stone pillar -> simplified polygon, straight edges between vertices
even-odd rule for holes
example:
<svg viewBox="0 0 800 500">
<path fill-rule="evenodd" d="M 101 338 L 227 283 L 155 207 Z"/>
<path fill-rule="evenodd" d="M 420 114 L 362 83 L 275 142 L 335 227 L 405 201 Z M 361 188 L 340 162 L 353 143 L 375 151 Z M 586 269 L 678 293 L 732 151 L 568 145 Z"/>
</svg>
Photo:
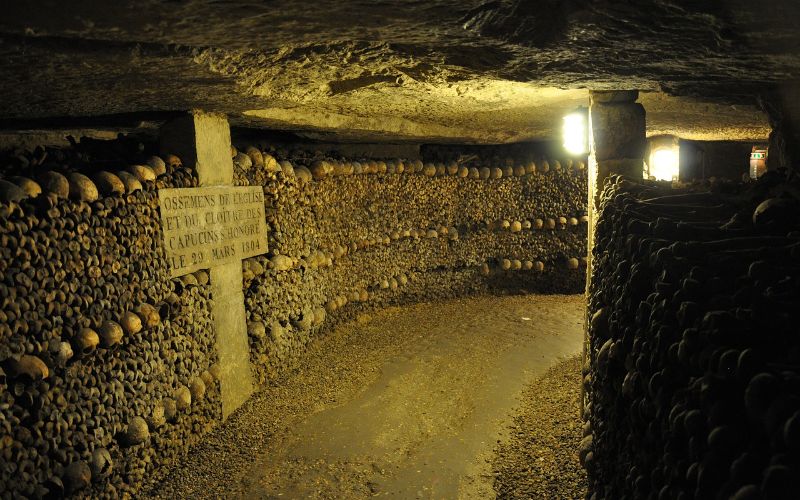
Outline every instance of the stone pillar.
<svg viewBox="0 0 800 500">
<path fill-rule="evenodd" d="M 241 262 L 215 266 L 210 269 L 213 304 L 213 314 L 221 384 L 223 419 L 227 417 L 240 406 L 254 392 L 242 286 L 243 280 Z M 164 125 L 160 135 L 161 152 L 177 154 L 184 163 L 196 169 L 201 186 L 233 186 L 233 169 L 230 132 L 227 118 L 223 115 L 194 111 Z"/>
<path fill-rule="evenodd" d="M 213 310 L 217 350 L 220 366 L 220 380 L 222 393 L 223 419 L 227 417 L 246 401 L 253 391 L 253 381 L 250 363 L 250 352 L 246 324 L 246 315 L 244 305 L 242 266 L 240 261 L 211 268 L 210 275 L 214 303 Z"/>
<path fill-rule="evenodd" d="M 587 276 L 586 294 L 588 299 L 590 289 L 595 228 L 600 197 L 605 179 L 612 174 L 619 174 L 638 180 L 643 179 L 644 158 L 646 139 L 645 111 L 642 105 L 636 102 L 638 98 L 638 91 L 592 91 L 589 113 L 589 135 L 590 151 L 588 163 L 588 210 L 589 214 L 588 235 Z M 586 353 L 588 346 L 588 316 L 586 320 L 584 347 L 584 364 L 587 360 Z"/>
<path fill-rule="evenodd" d="M 638 98 L 638 91 L 612 91 L 608 92 L 592 92 L 589 114 L 590 140 L 590 164 L 589 179 L 590 186 L 594 184 L 595 201 L 599 201 L 597 197 L 601 191 L 603 183 L 610 174 L 620 174 L 639 180 L 643 177 L 643 157 L 646 145 L 645 111 L 642 105 L 635 102 Z"/>
<path fill-rule="evenodd" d="M 590 150 L 588 172 L 589 207 L 588 262 L 587 271 L 591 276 L 591 255 L 594 242 L 594 228 L 599 199 L 605 179 L 612 174 L 619 174 L 638 180 L 642 180 L 646 142 L 645 110 L 641 104 L 637 103 L 638 91 L 600 91 L 592 92 L 589 113 Z"/>
</svg>

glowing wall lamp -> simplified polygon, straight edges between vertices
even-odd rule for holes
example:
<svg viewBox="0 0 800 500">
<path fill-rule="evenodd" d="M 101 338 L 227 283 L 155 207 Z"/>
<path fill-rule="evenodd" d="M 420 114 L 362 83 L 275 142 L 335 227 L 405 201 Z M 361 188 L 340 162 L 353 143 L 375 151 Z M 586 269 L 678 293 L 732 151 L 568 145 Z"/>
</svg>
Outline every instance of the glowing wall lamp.
<svg viewBox="0 0 800 500">
<path fill-rule="evenodd" d="M 650 168 L 650 176 L 658 180 L 677 180 L 679 176 L 679 148 L 675 146 L 673 147 L 663 147 L 655 149 L 651 152 L 649 164 Z"/>
<path fill-rule="evenodd" d="M 587 153 L 589 148 L 588 139 L 588 113 L 585 107 L 580 107 L 575 111 L 565 116 L 564 115 L 562 132 L 563 136 L 563 145 L 566 151 L 573 155 L 583 155 Z"/>
<path fill-rule="evenodd" d="M 680 176 L 680 141 L 678 137 L 670 135 L 662 135 L 648 138 L 648 152 L 644 178 L 665 181 L 679 180 Z"/>
</svg>

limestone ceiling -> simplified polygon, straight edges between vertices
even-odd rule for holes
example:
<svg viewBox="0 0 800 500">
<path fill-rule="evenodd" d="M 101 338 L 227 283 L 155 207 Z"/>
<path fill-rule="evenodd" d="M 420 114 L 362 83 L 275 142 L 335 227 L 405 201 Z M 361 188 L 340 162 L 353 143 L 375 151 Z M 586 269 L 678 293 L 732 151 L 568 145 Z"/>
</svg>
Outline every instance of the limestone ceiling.
<svg viewBox="0 0 800 500">
<path fill-rule="evenodd" d="M 403 1 L 383 0 L 298 2 L 230 0 L 117 1 L 113 2 L 32 0 L 6 3 L 0 25 L 0 115 L 9 127 L 18 119 L 160 112 L 198 107 L 228 113 L 235 124 L 296 130 L 311 136 L 334 134 L 346 140 L 366 139 L 495 142 L 554 137 L 562 113 L 588 101 L 588 89 L 642 88 L 651 133 L 674 132 L 693 138 L 756 139 L 769 132 L 764 116 L 753 106 L 759 90 L 800 80 L 800 32 L 793 24 L 800 14 L 800 2 L 771 0 L 765 2 L 648 0 L 634 2 L 587 0 L 488 1 L 456 0 Z"/>
</svg>

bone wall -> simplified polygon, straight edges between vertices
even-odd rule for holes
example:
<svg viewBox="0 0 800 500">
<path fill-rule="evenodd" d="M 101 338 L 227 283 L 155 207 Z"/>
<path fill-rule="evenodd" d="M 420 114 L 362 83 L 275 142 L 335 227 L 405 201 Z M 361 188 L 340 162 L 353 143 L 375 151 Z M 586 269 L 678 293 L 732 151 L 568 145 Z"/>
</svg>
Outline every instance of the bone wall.
<svg viewBox="0 0 800 500">
<path fill-rule="evenodd" d="M 174 156 L 149 157 L 150 147 L 126 136 L 114 141 L 83 140 L 69 148 L 20 151 L 0 156 L 0 464 L 0 495 L 113 497 L 156 490 L 162 475 L 222 420 L 209 277 L 205 270 L 170 280 L 162 238 L 157 197 L 158 188 L 195 186 L 197 177 Z M 249 154 L 233 151 L 237 183 L 264 186 L 270 253 L 243 262 L 245 296 L 252 365 L 260 383 L 274 382 L 301 363 L 306 343 L 321 332 L 377 308 L 482 293 L 580 292 L 584 285 L 586 176 L 583 164 L 538 158 L 503 161 L 471 154 L 467 160 L 456 155 L 448 164 L 384 158 L 350 160 L 326 153 L 241 148 Z"/>
<path fill-rule="evenodd" d="M 270 253 L 244 262 L 245 294 L 252 362 L 262 384 L 299 364 L 304 345 L 319 331 L 375 308 L 480 293 L 532 292 L 579 293 L 585 288 L 586 208 L 586 177 L 583 163 L 542 159 L 497 161 L 471 155 L 468 161 L 440 163 L 392 158 L 345 158 L 327 154 L 241 146 L 242 151 L 233 150 L 235 170 L 239 184 L 264 185 Z"/>
<path fill-rule="evenodd" d="M 753 184 L 725 184 L 712 192 L 633 183 L 614 176 L 605 185 L 596 232 L 589 303 L 590 337 L 589 363 L 585 368 L 585 383 L 589 395 L 580 457 L 590 475 L 590 498 L 782 499 L 795 498 L 800 458 L 800 347 L 797 341 L 798 320 L 800 235 L 797 219 L 800 203 L 780 177 L 772 174 Z"/>
<path fill-rule="evenodd" d="M 170 280 L 162 242 L 157 196 L 159 187 L 187 187 L 197 184 L 193 174 L 175 157 L 147 158 L 138 147 L 127 149 L 124 140 L 96 152 L 84 143 L 73 149 L 38 149 L 32 153 L 20 152 L 3 157 L 0 185 L 0 449 L 0 498 L 74 495 L 113 498 L 135 493 L 159 480 L 159 467 L 176 461 L 222 418 L 219 387 L 213 376 L 215 359 L 209 276 L 202 271 L 181 280 Z"/>
</svg>

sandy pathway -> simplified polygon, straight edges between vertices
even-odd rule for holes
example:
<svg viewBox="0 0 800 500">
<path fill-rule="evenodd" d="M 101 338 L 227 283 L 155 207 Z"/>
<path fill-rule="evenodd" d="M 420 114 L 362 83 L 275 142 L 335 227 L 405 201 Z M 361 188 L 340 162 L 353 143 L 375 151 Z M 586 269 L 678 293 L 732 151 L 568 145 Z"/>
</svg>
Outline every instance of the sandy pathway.
<svg viewBox="0 0 800 500">
<path fill-rule="evenodd" d="M 256 395 L 224 426 L 216 431 L 156 492 L 164 496 L 266 498 L 360 498 L 380 496 L 403 498 L 485 498 L 493 496 L 491 458 L 498 441 L 506 441 L 506 428 L 524 387 L 561 359 L 580 352 L 584 300 L 581 296 L 519 296 L 474 298 L 385 310 L 340 328 L 314 343 L 304 369 Z"/>
</svg>

